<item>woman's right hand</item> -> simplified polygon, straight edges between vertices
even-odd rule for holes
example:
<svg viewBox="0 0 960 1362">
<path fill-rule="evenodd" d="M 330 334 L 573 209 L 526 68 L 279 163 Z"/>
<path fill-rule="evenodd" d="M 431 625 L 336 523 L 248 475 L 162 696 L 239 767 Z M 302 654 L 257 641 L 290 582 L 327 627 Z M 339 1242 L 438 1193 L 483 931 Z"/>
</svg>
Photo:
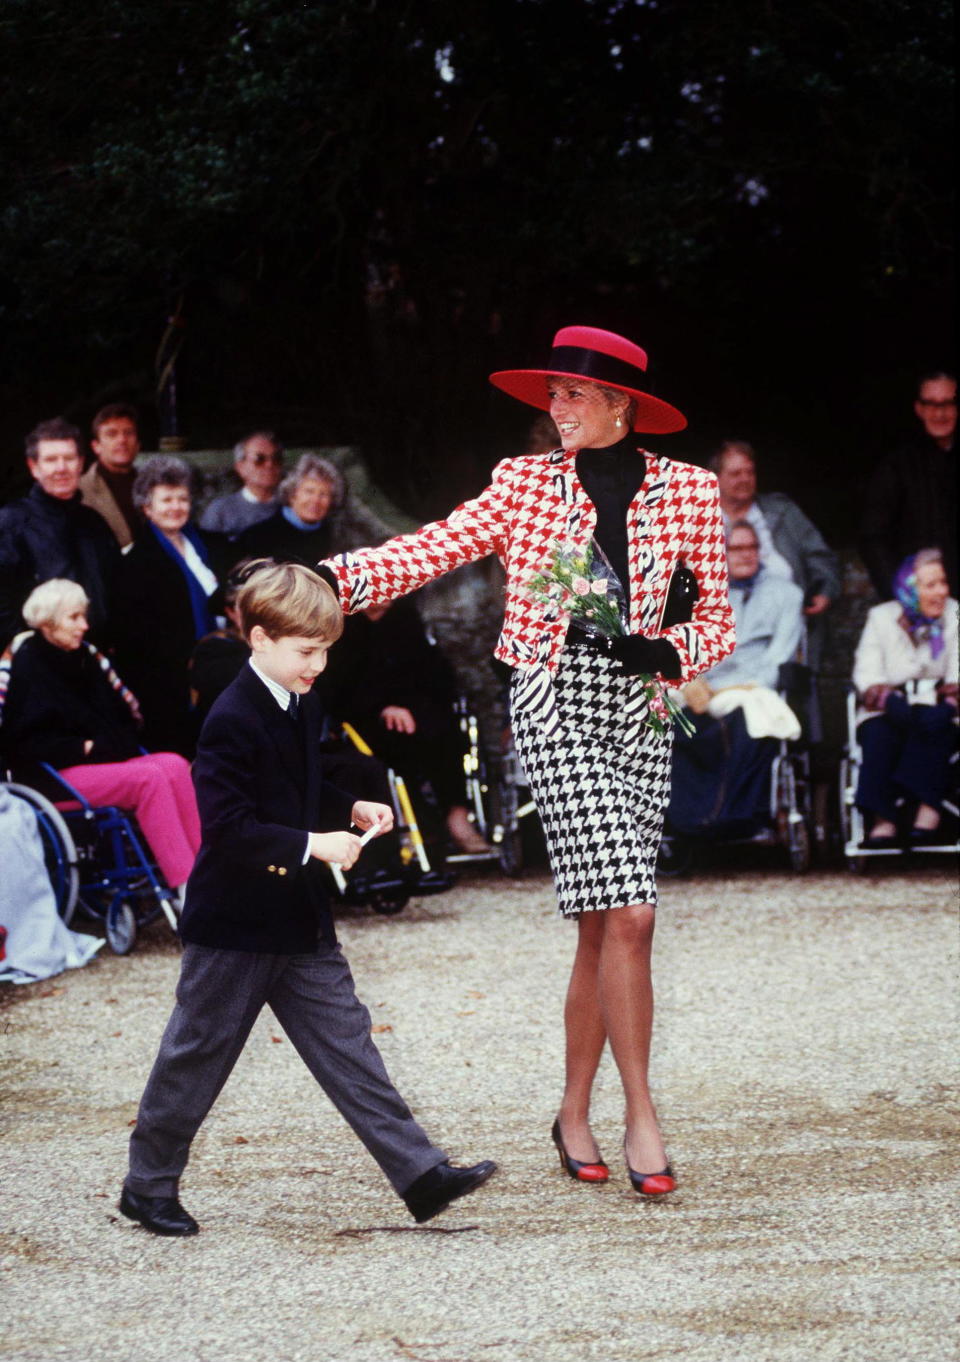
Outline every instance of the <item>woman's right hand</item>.
<svg viewBox="0 0 960 1362">
<path fill-rule="evenodd" d="M 863 693 L 862 698 L 866 710 L 879 712 L 884 709 L 887 699 L 895 688 L 884 684 L 880 683 L 869 686 Z"/>
<path fill-rule="evenodd" d="M 350 869 L 358 859 L 361 848 L 360 838 L 344 830 L 330 833 L 310 833 L 309 838 L 309 851 L 311 856 L 326 863 L 338 865 L 345 870 Z"/>
</svg>

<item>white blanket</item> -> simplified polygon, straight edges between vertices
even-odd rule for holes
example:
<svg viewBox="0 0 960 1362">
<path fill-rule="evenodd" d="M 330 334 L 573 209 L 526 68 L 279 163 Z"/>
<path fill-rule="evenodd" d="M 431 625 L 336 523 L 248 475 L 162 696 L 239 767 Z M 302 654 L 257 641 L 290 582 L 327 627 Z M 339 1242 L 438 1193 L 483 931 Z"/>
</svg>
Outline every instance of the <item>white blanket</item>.
<svg viewBox="0 0 960 1362">
<path fill-rule="evenodd" d="M 71 931 L 59 917 L 44 860 L 42 843 L 33 807 L 0 784 L 0 923 L 7 931 L 5 960 L 0 961 L 0 980 L 21 983 L 33 982 L 85 964 L 104 943 L 101 939 Z"/>
<path fill-rule="evenodd" d="M 790 740 L 797 740 L 801 735 L 801 727 L 796 715 L 777 692 L 767 687 L 753 686 L 749 687 L 730 687 L 716 691 L 709 701 L 708 711 L 713 717 L 722 718 L 737 708 L 743 708 L 747 732 L 750 737 L 756 739 L 767 737 Z"/>
</svg>

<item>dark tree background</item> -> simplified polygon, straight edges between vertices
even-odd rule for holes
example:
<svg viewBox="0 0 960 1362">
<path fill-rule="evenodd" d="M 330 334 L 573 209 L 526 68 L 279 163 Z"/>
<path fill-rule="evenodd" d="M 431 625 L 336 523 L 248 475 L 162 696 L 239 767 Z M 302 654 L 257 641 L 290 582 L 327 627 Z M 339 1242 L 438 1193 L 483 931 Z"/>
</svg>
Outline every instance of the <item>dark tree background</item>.
<svg viewBox="0 0 960 1362">
<path fill-rule="evenodd" d="M 147 440 L 156 438 L 155 359 L 169 317 L 175 315 L 181 426 L 193 446 L 226 445 L 251 424 L 276 424 L 289 442 L 361 444 L 377 481 L 413 515 L 438 511 L 480 486 L 494 459 L 521 446 L 530 414 L 485 384 L 489 369 L 539 362 L 556 326 L 575 321 L 623 330 L 650 350 L 660 391 L 690 415 L 689 431 L 657 441 L 663 451 L 701 461 L 724 434 L 754 439 L 767 484 L 796 495 L 837 544 L 850 542 L 858 482 L 877 451 L 909 430 L 916 373 L 951 361 L 952 6 L 871 0 L 788 5 L 727 0 L 354 0 L 300 5 L 284 0 L 4 0 L 0 20 L 5 69 L 0 106 L 10 154 L 1 232 L 0 497 L 17 488 L 24 431 L 59 410 L 85 423 L 102 401 L 130 397 L 144 409 Z"/>
</svg>

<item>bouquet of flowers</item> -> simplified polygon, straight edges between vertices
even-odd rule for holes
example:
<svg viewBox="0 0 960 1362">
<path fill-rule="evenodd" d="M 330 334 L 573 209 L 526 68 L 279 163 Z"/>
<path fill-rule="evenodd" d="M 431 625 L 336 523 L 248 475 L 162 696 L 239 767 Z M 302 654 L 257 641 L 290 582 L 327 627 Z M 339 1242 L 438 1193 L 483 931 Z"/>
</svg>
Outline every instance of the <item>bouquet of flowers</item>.
<svg viewBox="0 0 960 1362">
<path fill-rule="evenodd" d="M 628 634 L 626 599 L 620 582 L 597 546 L 592 544 L 582 551 L 572 544 L 555 541 L 553 560 L 549 566 L 536 574 L 527 585 L 531 593 L 540 602 L 565 612 L 587 633 L 599 639 L 622 637 Z M 641 675 L 636 678 L 642 685 L 647 706 L 646 725 L 661 734 L 667 731 L 671 721 L 675 721 L 689 735 L 695 731 L 694 725 L 660 680 L 650 675 Z"/>
</svg>

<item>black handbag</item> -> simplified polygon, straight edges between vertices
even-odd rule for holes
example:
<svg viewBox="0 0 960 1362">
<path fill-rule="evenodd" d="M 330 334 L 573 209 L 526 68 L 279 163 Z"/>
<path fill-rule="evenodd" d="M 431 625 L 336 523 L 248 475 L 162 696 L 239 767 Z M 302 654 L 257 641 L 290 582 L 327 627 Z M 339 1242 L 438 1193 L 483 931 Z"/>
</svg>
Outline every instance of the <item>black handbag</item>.
<svg viewBox="0 0 960 1362">
<path fill-rule="evenodd" d="M 695 574 L 680 560 L 672 573 L 661 619 L 661 629 L 690 622 L 692 618 L 693 605 L 700 597 L 699 585 Z"/>
</svg>

